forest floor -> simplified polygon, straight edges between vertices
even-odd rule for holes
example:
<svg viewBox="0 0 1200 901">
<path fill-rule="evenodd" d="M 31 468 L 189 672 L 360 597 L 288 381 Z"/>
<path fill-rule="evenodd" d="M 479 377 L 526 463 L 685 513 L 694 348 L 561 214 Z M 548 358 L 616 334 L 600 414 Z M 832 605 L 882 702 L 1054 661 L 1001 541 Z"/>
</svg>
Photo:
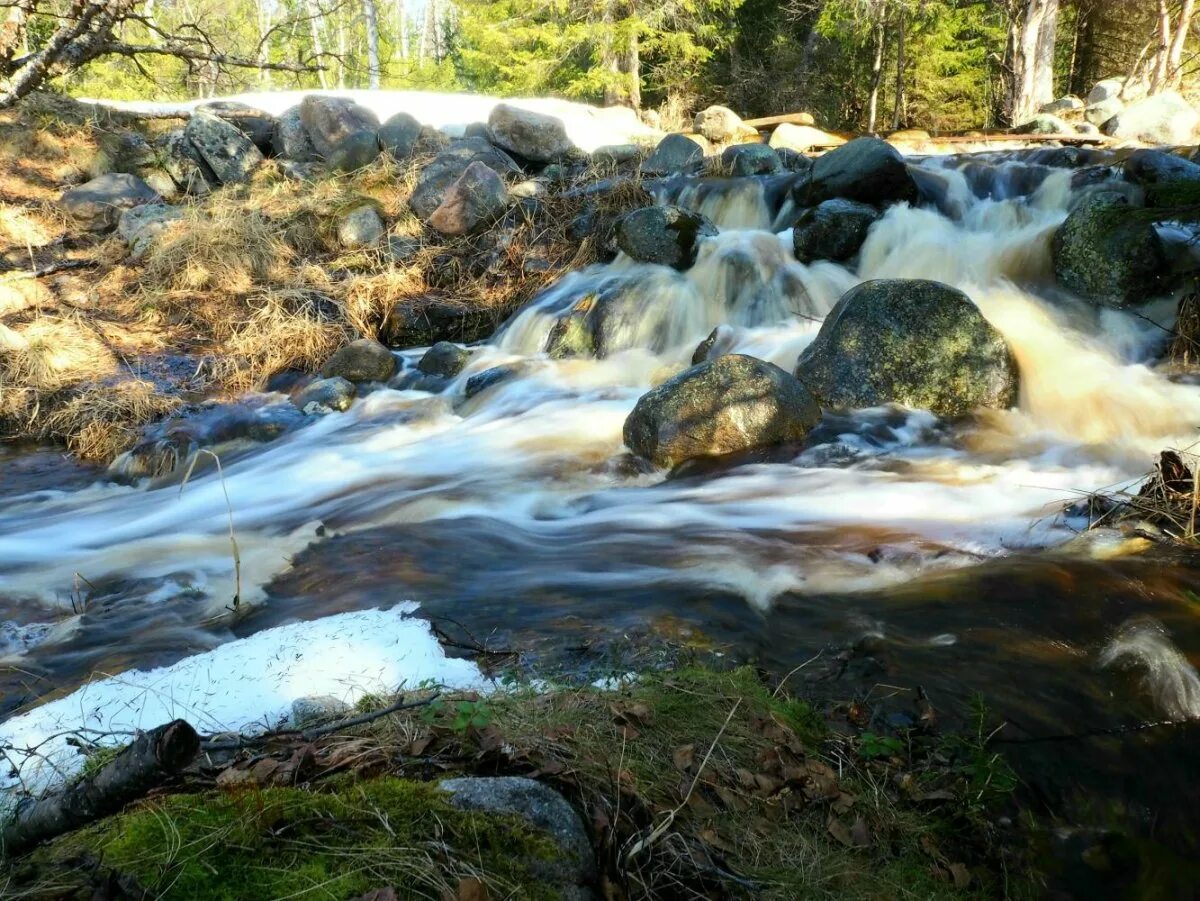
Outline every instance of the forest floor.
<svg viewBox="0 0 1200 901">
<path fill-rule="evenodd" d="M 465 775 L 532 777 L 558 790 L 581 815 L 598 864 L 598 898 L 854 898 L 1041 897 L 1045 886 L 1031 867 L 1032 820 L 1016 807 L 1017 778 L 987 743 L 994 725 L 982 710 L 968 733 L 942 733 L 934 709 L 921 703 L 884 732 L 867 729 L 877 711 L 862 703 L 815 706 L 788 690 L 805 682 L 801 672 L 770 685 L 751 669 L 722 670 L 686 664 L 601 687 L 512 686 L 492 695 L 410 695 L 418 706 L 310 740 L 294 732 L 231 752 L 202 753 L 200 761 L 175 782 L 118 815 L 48 844 L 7 868 L 5 898 L 76 898 L 104 889 L 109 897 L 243 898 L 353 897 L 390 889 L 400 898 L 556 898 L 526 864 L 548 852 L 518 823 L 454 812 L 434 786 L 438 780 Z M 365 698 L 359 708 L 387 707 L 390 699 Z"/>
</svg>

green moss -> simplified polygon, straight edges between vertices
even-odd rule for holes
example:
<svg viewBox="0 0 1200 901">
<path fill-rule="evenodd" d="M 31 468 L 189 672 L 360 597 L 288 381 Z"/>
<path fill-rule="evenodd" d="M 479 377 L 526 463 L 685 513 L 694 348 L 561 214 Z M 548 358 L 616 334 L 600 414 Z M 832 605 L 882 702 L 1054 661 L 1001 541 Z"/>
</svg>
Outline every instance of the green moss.
<svg viewBox="0 0 1200 901">
<path fill-rule="evenodd" d="M 455 810 L 432 784 L 382 777 L 371 781 L 331 780 L 320 793 L 294 788 L 273 788 L 233 794 L 216 792 L 172 796 L 150 802 L 57 842 L 36 853 L 32 864 L 42 870 L 87 854 L 100 859 L 105 867 L 133 878 L 157 897 L 233 901 L 291 897 L 347 898 L 390 885 L 405 897 L 436 897 L 444 887 L 454 888 L 462 876 L 479 875 L 502 897 L 550 899 L 556 894 L 529 875 L 528 862 L 553 858 L 555 849 L 550 840 L 530 831 L 518 818 Z"/>
<path fill-rule="evenodd" d="M 1182 209 L 1190 208 L 1191 218 L 1200 218 L 1200 182 L 1188 181 L 1173 181 L 1146 185 L 1147 206 L 1155 208 Z M 1162 215 L 1157 209 L 1155 215 Z"/>
</svg>

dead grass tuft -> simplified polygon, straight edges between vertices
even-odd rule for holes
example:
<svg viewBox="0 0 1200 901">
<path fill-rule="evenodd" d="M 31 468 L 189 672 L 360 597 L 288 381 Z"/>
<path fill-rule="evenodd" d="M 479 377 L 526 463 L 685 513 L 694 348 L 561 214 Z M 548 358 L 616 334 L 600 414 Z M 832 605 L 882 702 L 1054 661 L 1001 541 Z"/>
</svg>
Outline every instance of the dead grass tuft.
<svg viewBox="0 0 1200 901">
<path fill-rule="evenodd" d="M 1141 484 L 1135 493 L 1131 487 L 1091 494 L 1084 501 L 1090 528 L 1142 523 L 1155 527 L 1174 540 L 1191 543 L 1198 539 L 1197 525 L 1200 520 L 1200 456 L 1190 451 L 1164 450 L 1155 469 Z"/>
<path fill-rule="evenodd" d="M 180 399 L 162 394 L 152 382 L 130 378 L 111 383 L 91 383 L 77 390 L 65 402 L 51 411 L 41 422 L 40 434 L 42 438 L 62 441 L 74 453 L 84 460 L 109 461 L 135 443 L 139 436 L 141 427 L 175 410 L 181 403 Z"/>
</svg>

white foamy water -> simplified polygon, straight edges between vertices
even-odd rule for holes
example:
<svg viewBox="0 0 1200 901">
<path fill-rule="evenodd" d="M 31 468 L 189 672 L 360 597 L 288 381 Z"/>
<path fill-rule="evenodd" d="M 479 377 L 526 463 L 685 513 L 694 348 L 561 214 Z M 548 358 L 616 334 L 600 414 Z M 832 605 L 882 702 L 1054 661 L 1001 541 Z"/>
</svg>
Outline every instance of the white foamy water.
<svg viewBox="0 0 1200 901">
<path fill-rule="evenodd" d="M 1200 388 L 1175 384 L 1145 365 L 1163 332 L 1132 313 L 1093 310 L 1056 294 L 1050 270 L 1050 238 L 1072 199 L 1066 172 L 1046 174 L 1031 195 L 978 200 L 961 172 L 945 170 L 947 216 L 933 209 L 894 207 L 874 226 L 855 266 L 798 263 L 790 253 L 790 236 L 762 228 L 778 218 L 761 189 L 738 188 L 733 200 L 687 192 L 679 197 L 727 218 L 687 273 L 621 260 L 564 277 L 522 311 L 488 345 L 475 349 L 467 370 L 441 395 L 383 389 L 224 466 L 224 485 L 214 474 L 194 476 L 186 488 L 106 485 L 11 500 L 0 510 L 0 594 L 45 608 L 47 621 L 62 610 L 79 575 L 94 583 L 125 580 L 117 604 L 167 604 L 202 596 L 205 615 L 219 614 L 234 594 L 225 492 L 230 498 L 242 563 L 242 598 L 247 604 L 266 603 L 264 587 L 312 542 L 375 528 L 477 518 L 491 522 L 498 535 L 527 535 L 522 551 L 536 567 L 539 547 L 577 546 L 588 561 L 567 575 L 580 584 L 618 588 L 701 586 L 738 594 L 763 609 L 782 593 L 854 591 L 895 584 L 928 572 L 1064 542 L 1072 536 L 1056 511 L 1079 494 L 1141 477 L 1162 447 L 1191 444 L 1200 418 Z M 877 409 L 826 422 L 822 442 L 795 460 L 742 466 L 718 477 L 671 480 L 622 465 L 622 424 L 640 394 L 686 366 L 698 341 L 722 325 L 732 350 L 759 356 L 790 370 L 840 295 L 865 278 L 920 276 L 962 287 L 1010 343 L 1022 371 L 1019 407 L 949 430 L 925 413 Z M 542 350 L 557 319 L 588 294 L 612 306 L 603 331 L 604 359 L 549 360 Z M 64 626 L 38 634 L 41 643 L 13 642 L 12 662 L 79 640 L 81 631 Z M 521 373 L 464 402 L 465 380 L 495 365 L 520 363 Z"/>
</svg>

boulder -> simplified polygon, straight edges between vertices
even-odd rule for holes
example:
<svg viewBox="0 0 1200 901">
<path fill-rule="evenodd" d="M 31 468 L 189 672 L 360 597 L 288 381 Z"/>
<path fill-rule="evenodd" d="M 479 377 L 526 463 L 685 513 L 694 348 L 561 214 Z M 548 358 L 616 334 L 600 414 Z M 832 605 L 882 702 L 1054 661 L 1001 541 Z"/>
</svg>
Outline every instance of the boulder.
<svg viewBox="0 0 1200 901">
<path fill-rule="evenodd" d="M 278 157 L 299 163 L 308 163 L 317 161 L 319 156 L 301 118 L 301 107 L 297 105 L 286 109 L 277 119 L 272 139 L 273 152 Z"/>
<path fill-rule="evenodd" d="M 1123 168 L 1126 179 L 1140 185 L 1159 184 L 1174 182 L 1200 182 L 1200 164 L 1174 154 L 1152 149 L 1139 149 L 1126 158 Z"/>
<path fill-rule="evenodd" d="M 776 174 L 783 171 L 783 164 L 777 152 L 768 145 L 761 143 L 748 143 L 730 146 L 723 151 L 721 157 L 722 164 L 735 177 L 769 174 Z"/>
<path fill-rule="evenodd" d="M 172 180 L 179 192 L 194 196 L 206 196 L 218 182 L 215 174 L 186 135 L 184 129 L 177 129 L 166 134 L 162 139 L 159 157 L 161 168 Z"/>
<path fill-rule="evenodd" d="M 351 171 L 364 167 L 376 159 L 380 151 L 378 139 L 379 122 L 373 112 L 347 99 L 309 94 L 300 104 L 301 121 L 317 153 L 335 170 Z"/>
<path fill-rule="evenodd" d="M 893 202 L 915 202 L 918 198 L 917 187 L 901 154 L 893 147 L 881 139 L 870 137 L 862 137 L 854 140 L 816 159 L 806 180 L 797 186 L 796 193 L 798 201 L 807 206 L 816 205 L 828 199 L 839 198 L 881 205 Z"/>
<path fill-rule="evenodd" d="M 1074 133 L 1074 128 L 1064 120 L 1057 116 L 1046 112 L 1041 112 L 1031 120 L 1021 124 L 1011 130 L 1016 134 L 1043 135 L 1068 135 Z"/>
<path fill-rule="evenodd" d="M 858 409 L 894 403 L 948 417 L 963 415 L 979 408 L 1008 408 L 1017 401 L 1019 378 L 1016 362 L 1002 336 L 991 326 L 968 296 L 948 285 L 926 280 L 883 279 L 865 282 L 848 291 L 828 314 L 818 335 L 798 359 L 796 374 L 825 409 Z"/>
<path fill-rule="evenodd" d="M 769 140 L 769 146 L 777 150 L 787 149 L 800 153 L 805 153 L 818 148 L 836 147 L 846 143 L 844 139 L 808 125 L 800 125 L 784 123 L 776 127 Z"/>
<path fill-rule="evenodd" d="M 692 458 L 721 456 L 751 449 L 803 441 L 822 416 L 820 408 L 808 390 L 797 379 L 771 363 L 741 354 L 728 354 L 687 369 L 641 397 L 624 423 L 624 441 L 631 451 L 662 467 L 672 467 Z"/>
<path fill-rule="evenodd" d="M 489 115 L 488 124 L 494 143 L 526 160 L 542 163 L 558 160 L 570 153 L 576 147 L 567 135 L 564 123 L 557 117 L 525 109 L 505 103 L 496 104 Z"/>
<path fill-rule="evenodd" d="M 350 407 L 353 402 L 356 391 L 355 385 L 347 379 L 339 376 L 316 379 L 300 390 L 293 398 L 293 403 L 306 414 L 313 414 L 344 411 Z"/>
<path fill-rule="evenodd" d="M 533 875 L 567 888 L 553 897 L 587 897 L 574 892 L 574 888 L 592 883 L 596 874 L 592 845 L 580 816 L 564 797 L 547 785 L 526 777 L 501 776 L 497 777 L 465 777 L 443 780 L 438 787 L 448 793 L 450 806 L 463 810 L 515 815 L 549 838 L 556 847 L 556 853 L 528 862 Z"/>
<path fill-rule="evenodd" d="M 89 168 L 89 173 L 93 177 L 112 172 L 140 175 L 143 169 L 155 164 L 155 150 L 142 134 L 128 131 L 108 132 L 101 131 L 97 140 L 97 152 Z"/>
<path fill-rule="evenodd" d="M 1052 245 L 1055 274 L 1058 282 L 1065 289 L 1085 299 L 1118 304 L 1129 304 L 1146 300 L 1162 292 L 1168 265 L 1166 250 L 1150 219 L 1128 215 L 1133 210 L 1124 194 L 1106 191 L 1091 195 L 1078 204 L 1055 233 Z"/>
<path fill-rule="evenodd" d="M 244 133 L 263 154 L 272 152 L 277 119 L 265 111 L 237 101 L 221 100 L 202 104 L 196 108 L 215 114 Z"/>
<path fill-rule="evenodd" d="M 1045 114 L 1058 114 L 1066 112 L 1070 112 L 1083 109 L 1085 104 L 1080 98 L 1072 95 L 1068 95 L 1041 106 L 1039 112 Z"/>
<path fill-rule="evenodd" d="M 717 228 L 703 215 L 675 206 L 654 206 L 628 213 L 617 222 L 615 234 L 617 246 L 635 261 L 671 266 L 679 270 L 688 269 L 696 260 L 699 238 L 717 236 Z"/>
<path fill-rule="evenodd" d="M 404 160 L 414 156 L 422 133 L 422 124 L 413 116 L 405 112 L 400 112 L 388 118 L 378 129 L 378 140 L 382 150 L 396 160 Z"/>
<path fill-rule="evenodd" d="M 704 151 L 697 143 L 680 134 L 670 134 L 663 138 L 648 157 L 641 163 L 641 172 L 646 175 L 661 176 L 694 172 L 703 164 Z"/>
<path fill-rule="evenodd" d="M 115 225 L 123 211 L 141 205 L 160 202 L 160 197 L 141 179 L 128 173 L 108 173 L 64 192 L 60 200 L 61 208 L 92 230 L 104 230 Z"/>
<path fill-rule="evenodd" d="M 803 212 L 793 230 L 793 245 L 796 258 L 801 262 L 807 264 L 819 259 L 845 261 L 857 253 L 866 239 L 869 228 L 880 216 L 879 211 L 872 206 L 858 202 L 833 198 Z"/>
<path fill-rule="evenodd" d="M 326 379 L 340 377 L 354 383 L 367 382 L 383 382 L 390 378 L 396 369 L 396 359 L 387 347 L 372 339 L 359 339 L 344 346 L 335 352 L 326 362 L 320 370 L 321 376 Z"/>
<path fill-rule="evenodd" d="M 497 173 L 481 162 L 475 161 L 470 163 L 459 178 L 449 187 L 442 202 L 430 216 L 428 222 L 431 227 L 444 235 L 465 235 L 474 233 L 495 221 L 507 209 L 508 193 L 503 181 Z"/>
<path fill-rule="evenodd" d="M 245 182 L 263 161 L 263 154 L 244 133 L 223 119 L 211 113 L 199 111 L 192 115 L 184 129 L 185 136 L 213 173 L 220 184 L 231 184 Z"/>
<path fill-rule="evenodd" d="M 1088 122 L 1075 123 L 1075 132 L 1082 136 L 1098 136 L 1102 134 L 1099 127 L 1092 123 Z"/>
<path fill-rule="evenodd" d="M 336 225 L 338 242 L 343 249 L 352 250 L 375 246 L 383 239 L 386 233 L 386 228 L 375 205 L 367 201 L 353 207 L 339 216 Z"/>
<path fill-rule="evenodd" d="M 1089 106 L 1114 99 L 1119 99 L 1124 86 L 1124 80 L 1119 78 L 1109 78 L 1098 81 L 1087 95 L 1086 101 Z"/>
<path fill-rule="evenodd" d="M 155 203 L 142 205 L 128 209 L 121 213 L 117 226 L 118 235 L 128 243 L 133 258 L 138 259 L 145 255 L 163 233 L 167 231 L 171 224 L 182 220 L 186 215 L 184 210 L 178 207 Z"/>
<path fill-rule="evenodd" d="M 696 114 L 693 123 L 694 130 L 715 144 L 726 144 L 753 132 L 752 128 L 746 126 L 741 118 L 729 108 L 722 106 L 711 106 Z"/>
<path fill-rule="evenodd" d="M 481 162 L 494 172 L 503 175 L 517 175 L 521 173 L 520 167 L 505 153 L 479 137 L 460 141 L 440 153 L 422 169 L 409 200 L 409 206 L 420 219 L 427 220 L 442 203 L 448 190 L 463 174 L 472 162 Z"/>
<path fill-rule="evenodd" d="M 1163 92 L 1128 105 L 1102 124 L 1102 132 L 1119 140 L 1129 140 L 1150 144 L 1173 145 L 1194 143 L 1200 127 L 1200 113 L 1176 92 Z"/>
<path fill-rule="evenodd" d="M 597 164 L 613 166 L 637 161 L 642 153 L 641 148 L 634 144 L 621 144 L 619 145 L 606 145 L 596 148 L 591 155 L 592 161 Z"/>
<path fill-rule="evenodd" d="M 1084 112 L 1084 117 L 1087 123 L 1095 126 L 1101 127 L 1124 109 L 1125 104 L 1120 98 L 1116 96 L 1093 103 L 1089 103 Z"/>
<path fill-rule="evenodd" d="M 440 341 L 435 344 L 426 352 L 417 365 L 418 370 L 425 374 L 450 378 L 459 374 L 466 365 L 470 358 L 470 351 L 456 344 L 444 341 Z"/>
<path fill-rule="evenodd" d="M 780 160 L 785 171 L 796 173 L 806 173 L 812 168 L 813 159 L 801 153 L 789 148 L 776 148 L 775 152 Z"/>
<path fill-rule="evenodd" d="M 495 386 L 519 376 L 524 372 L 524 368 L 518 364 L 510 364 L 493 367 L 473 375 L 467 379 L 464 390 L 465 397 L 469 399 Z"/>
<path fill-rule="evenodd" d="M 432 297 L 417 297 L 400 300 L 393 304 L 384 321 L 381 337 L 392 346 L 402 348 L 429 346 L 441 340 L 468 342 L 479 340 L 491 333 L 496 326 L 492 313 L 470 304 Z"/>
</svg>

